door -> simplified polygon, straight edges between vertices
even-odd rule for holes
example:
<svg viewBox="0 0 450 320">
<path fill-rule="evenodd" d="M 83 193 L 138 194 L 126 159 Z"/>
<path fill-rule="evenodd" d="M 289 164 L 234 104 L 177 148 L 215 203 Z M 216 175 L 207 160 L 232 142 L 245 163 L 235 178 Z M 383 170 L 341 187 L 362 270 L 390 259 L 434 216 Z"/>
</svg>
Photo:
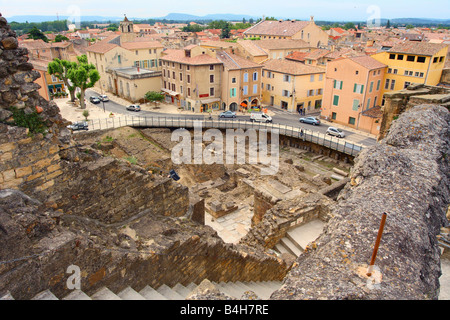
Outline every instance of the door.
<svg viewBox="0 0 450 320">
<path fill-rule="evenodd" d="M 271 96 L 270 99 L 270 105 L 273 106 L 274 104 L 274 96 Z"/>
</svg>

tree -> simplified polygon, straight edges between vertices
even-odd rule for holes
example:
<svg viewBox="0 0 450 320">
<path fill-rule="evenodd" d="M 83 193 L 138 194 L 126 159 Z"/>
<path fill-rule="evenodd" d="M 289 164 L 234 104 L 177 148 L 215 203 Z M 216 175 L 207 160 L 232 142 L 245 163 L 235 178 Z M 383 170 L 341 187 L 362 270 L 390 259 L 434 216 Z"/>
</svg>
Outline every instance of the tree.
<svg viewBox="0 0 450 320">
<path fill-rule="evenodd" d="M 69 70 L 76 67 L 76 62 L 72 62 L 65 60 L 61 60 L 56 58 L 48 64 L 48 73 L 54 76 L 63 81 L 70 94 L 70 101 L 73 102 L 75 101 L 75 93 L 76 87 L 71 84 L 69 80 Z"/>
<path fill-rule="evenodd" d="M 89 121 L 88 120 L 89 115 L 90 115 L 88 110 L 84 110 L 82 114 L 85 118 L 85 121 Z"/>
<path fill-rule="evenodd" d="M 46 42 L 48 42 L 48 39 L 43 32 L 38 29 L 37 27 L 34 27 L 28 32 L 29 38 L 36 40 L 40 39 Z"/>
<path fill-rule="evenodd" d="M 250 24 L 253 24 L 254 23 L 254 19 L 252 18 L 250 18 L 249 21 Z"/>
<path fill-rule="evenodd" d="M 347 22 L 343 27 L 343 29 L 347 30 L 352 29 L 356 29 L 356 28 L 353 22 Z"/>
<path fill-rule="evenodd" d="M 144 98 L 150 102 L 154 102 L 155 104 L 155 106 L 157 106 L 157 102 L 160 102 L 164 100 L 164 96 L 162 93 L 153 91 L 150 91 L 145 94 Z"/>
<path fill-rule="evenodd" d="M 390 24 L 390 20 L 387 20 L 386 29 L 390 29 L 391 25 Z"/>
<path fill-rule="evenodd" d="M 68 74 L 68 79 L 72 82 L 74 86 L 80 89 L 80 103 L 81 109 L 85 109 L 86 107 L 84 99 L 86 89 L 93 87 L 98 80 L 100 79 L 100 75 L 93 64 L 88 63 L 86 55 L 82 55 L 77 57 L 78 62 L 73 68 L 69 69 Z"/>
<path fill-rule="evenodd" d="M 230 36 L 230 23 L 227 22 L 222 29 L 222 31 L 220 37 L 220 38 L 224 39 L 222 38 L 229 38 Z"/>
<path fill-rule="evenodd" d="M 55 42 L 69 41 L 70 40 L 66 37 L 62 35 L 56 35 L 55 40 Z"/>
<path fill-rule="evenodd" d="M 118 27 L 117 24 L 111 24 L 107 27 L 107 31 L 118 31 Z"/>
</svg>

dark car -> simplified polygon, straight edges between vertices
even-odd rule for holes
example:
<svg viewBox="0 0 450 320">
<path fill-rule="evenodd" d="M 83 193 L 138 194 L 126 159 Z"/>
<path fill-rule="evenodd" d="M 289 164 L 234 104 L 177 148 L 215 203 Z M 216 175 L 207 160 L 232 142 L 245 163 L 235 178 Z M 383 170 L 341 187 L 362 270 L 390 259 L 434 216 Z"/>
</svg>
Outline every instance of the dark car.
<svg viewBox="0 0 450 320">
<path fill-rule="evenodd" d="M 220 113 L 219 117 L 222 118 L 236 118 L 236 113 L 232 111 L 226 111 L 221 113 Z"/>
<path fill-rule="evenodd" d="M 96 104 L 100 103 L 101 102 L 99 98 L 94 96 L 91 96 L 90 98 L 90 102 Z"/>
<path fill-rule="evenodd" d="M 137 112 L 141 110 L 140 106 L 138 105 L 130 105 L 125 108 L 128 109 L 126 110 L 133 111 Z"/>
<path fill-rule="evenodd" d="M 320 125 L 320 120 L 314 117 L 304 117 L 306 118 L 301 118 L 298 120 L 302 123 L 304 123 L 316 125 Z"/>
<path fill-rule="evenodd" d="M 72 124 L 66 127 L 74 131 L 81 130 L 88 130 L 88 123 L 84 121 L 79 121 L 81 122 L 76 122 Z"/>
</svg>

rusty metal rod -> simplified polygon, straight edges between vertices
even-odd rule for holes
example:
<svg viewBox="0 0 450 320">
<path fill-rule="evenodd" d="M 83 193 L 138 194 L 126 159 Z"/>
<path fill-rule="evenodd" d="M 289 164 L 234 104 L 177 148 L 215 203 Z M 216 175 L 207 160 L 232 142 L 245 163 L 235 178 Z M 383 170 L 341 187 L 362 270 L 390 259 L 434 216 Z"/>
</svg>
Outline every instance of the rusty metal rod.
<svg viewBox="0 0 450 320">
<path fill-rule="evenodd" d="M 368 269 L 367 276 L 371 277 L 373 266 L 374 265 L 377 253 L 384 227 L 387 215 L 385 212 L 384 212 L 382 216 L 378 233 L 376 241 L 370 264 Z"/>
</svg>

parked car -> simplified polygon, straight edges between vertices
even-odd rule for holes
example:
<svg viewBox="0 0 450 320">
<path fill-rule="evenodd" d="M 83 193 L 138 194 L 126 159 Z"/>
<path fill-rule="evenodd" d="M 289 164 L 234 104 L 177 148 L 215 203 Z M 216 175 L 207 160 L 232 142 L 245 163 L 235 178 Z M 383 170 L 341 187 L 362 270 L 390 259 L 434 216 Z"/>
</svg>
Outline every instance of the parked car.
<svg viewBox="0 0 450 320">
<path fill-rule="evenodd" d="M 80 122 L 75 122 L 70 125 L 69 125 L 66 127 L 74 131 L 81 130 L 88 130 L 88 123 L 85 121 L 78 121 Z"/>
<path fill-rule="evenodd" d="M 220 113 L 219 117 L 222 118 L 236 118 L 236 113 L 232 111 L 226 111 L 221 113 Z"/>
<path fill-rule="evenodd" d="M 315 125 L 320 125 L 320 120 L 318 118 L 312 117 L 303 117 L 305 118 L 301 118 L 300 117 L 299 122 L 304 123 Z"/>
<path fill-rule="evenodd" d="M 130 111 L 134 111 L 136 112 L 141 111 L 141 109 L 139 105 L 130 105 L 125 108 Z"/>
<path fill-rule="evenodd" d="M 256 113 L 251 113 L 250 117 L 250 121 L 254 122 L 263 122 L 267 123 L 268 122 L 272 122 L 272 117 L 264 113 L 258 113 L 254 112 Z"/>
<path fill-rule="evenodd" d="M 104 102 L 110 101 L 109 100 L 109 98 L 105 95 L 101 95 L 97 98 L 100 98 L 98 99 Z"/>
<path fill-rule="evenodd" d="M 326 132 L 329 135 L 335 136 L 341 138 L 345 137 L 345 133 L 340 129 L 335 127 L 329 127 Z"/>
<path fill-rule="evenodd" d="M 97 104 L 101 102 L 99 98 L 94 96 L 92 96 L 89 98 L 91 103 Z"/>
</svg>

